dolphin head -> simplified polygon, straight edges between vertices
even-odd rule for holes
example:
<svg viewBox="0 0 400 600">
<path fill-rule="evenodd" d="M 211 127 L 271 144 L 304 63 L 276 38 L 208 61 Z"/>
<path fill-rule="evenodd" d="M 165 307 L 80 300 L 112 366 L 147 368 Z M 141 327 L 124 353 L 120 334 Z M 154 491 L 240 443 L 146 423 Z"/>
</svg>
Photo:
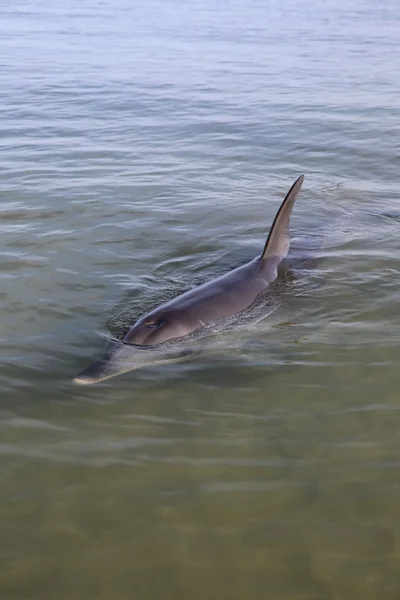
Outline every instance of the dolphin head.
<svg viewBox="0 0 400 600">
<path fill-rule="evenodd" d="M 146 366 L 163 363 L 173 362 L 193 353 L 190 349 L 183 349 L 179 347 L 179 338 L 184 337 L 194 329 L 184 311 L 161 309 L 157 309 L 142 317 L 130 328 L 121 341 L 113 340 L 108 344 L 104 358 L 95 362 L 76 376 L 74 382 L 81 385 L 86 385 L 100 382 L 115 376 Z"/>
<path fill-rule="evenodd" d="M 193 330 L 191 323 L 184 311 L 172 310 L 154 310 L 141 318 L 132 326 L 123 338 L 123 343 L 144 346 L 161 344 L 175 338 L 183 337 Z"/>
</svg>

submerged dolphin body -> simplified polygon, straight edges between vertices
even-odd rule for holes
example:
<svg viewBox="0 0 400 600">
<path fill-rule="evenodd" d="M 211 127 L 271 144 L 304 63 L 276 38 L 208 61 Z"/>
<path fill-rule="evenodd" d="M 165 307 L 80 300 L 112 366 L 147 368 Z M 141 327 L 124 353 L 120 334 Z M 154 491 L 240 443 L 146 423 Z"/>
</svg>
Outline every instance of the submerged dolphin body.
<svg viewBox="0 0 400 600">
<path fill-rule="evenodd" d="M 289 222 L 294 203 L 304 179 L 303 174 L 293 184 L 281 205 L 274 220 L 262 254 L 244 265 L 182 294 L 143 316 L 128 331 L 121 342 L 112 342 L 108 345 L 104 359 L 97 361 L 76 376 L 74 382 L 80 384 L 93 384 L 145 365 L 180 359 L 185 352 L 176 353 L 169 342 L 186 336 L 203 328 L 211 326 L 225 318 L 231 317 L 250 307 L 261 293 L 277 278 L 279 265 L 287 255 L 290 243 Z"/>
</svg>

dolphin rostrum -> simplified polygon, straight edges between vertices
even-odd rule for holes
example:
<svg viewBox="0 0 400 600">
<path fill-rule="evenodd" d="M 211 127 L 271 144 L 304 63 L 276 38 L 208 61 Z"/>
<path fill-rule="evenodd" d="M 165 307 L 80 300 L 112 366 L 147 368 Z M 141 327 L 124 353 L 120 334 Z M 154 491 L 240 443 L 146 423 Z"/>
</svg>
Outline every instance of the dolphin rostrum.
<svg viewBox="0 0 400 600">
<path fill-rule="evenodd" d="M 295 200 L 304 180 L 304 175 L 301 175 L 290 188 L 275 217 L 262 253 L 251 261 L 221 276 L 187 291 L 143 316 L 130 328 L 121 341 L 109 343 L 105 358 L 94 363 L 75 377 L 74 381 L 79 384 L 93 384 L 149 363 L 147 353 L 151 350 L 151 364 L 168 361 L 169 341 L 184 337 L 191 333 L 214 324 L 224 318 L 231 317 L 250 307 L 261 293 L 277 278 L 279 265 L 287 255 L 290 243 L 289 222 Z"/>
</svg>

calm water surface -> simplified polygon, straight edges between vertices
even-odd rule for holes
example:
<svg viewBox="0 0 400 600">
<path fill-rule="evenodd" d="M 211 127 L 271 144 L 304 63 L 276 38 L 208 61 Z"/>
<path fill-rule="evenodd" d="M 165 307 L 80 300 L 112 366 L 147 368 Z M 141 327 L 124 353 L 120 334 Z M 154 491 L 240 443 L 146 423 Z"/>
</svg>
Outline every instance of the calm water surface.
<svg viewBox="0 0 400 600">
<path fill-rule="evenodd" d="M 279 599 L 291 600 L 400 599 L 400 532 L 399 267 L 400 235 L 399 164 L 400 108 L 399 5 L 393 0 L 230 2 L 159 0 L 141 2 L 20 0 L 2 4 L 0 38 L 0 255 L 1 346 L 0 389 L 0 596 L 2 600 Z M 313 258 L 295 272 L 296 279 L 283 283 L 270 320 L 219 337 L 198 358 L 183 363 L 147 368 L 87 389 L 72 385 L 71 378 L 103 351 L 107 339 L 161 301 L 244 262 L 261 251 L 274 213 L 291 183 L 303 171 L 307 176 L 292 217 L 294 247 Z M 310 232 L 324 236 L 317 252 L 308 245 Z"/>
</svg>

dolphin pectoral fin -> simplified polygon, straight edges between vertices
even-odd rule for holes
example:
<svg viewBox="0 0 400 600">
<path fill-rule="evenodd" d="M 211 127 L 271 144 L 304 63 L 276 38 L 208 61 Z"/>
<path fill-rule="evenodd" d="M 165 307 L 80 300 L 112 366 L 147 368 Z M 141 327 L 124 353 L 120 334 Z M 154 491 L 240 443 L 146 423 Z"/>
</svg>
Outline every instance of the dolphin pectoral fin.
<svg viewBox="0 0 400 600">
<path fill-rule="evenodd" d="M 264 262 L 270 259 L 279 264 L 283 258 L 287 255 L 289 248 L 290 241 L 289 228 L 289 221 L 296 197 L 301 187 L 304 180 L 304 175 L 301 175 L 295 182 L 290 189 L 282 203 L 276 215 L 269 234 L 260 260 Z"/>
</svg>

